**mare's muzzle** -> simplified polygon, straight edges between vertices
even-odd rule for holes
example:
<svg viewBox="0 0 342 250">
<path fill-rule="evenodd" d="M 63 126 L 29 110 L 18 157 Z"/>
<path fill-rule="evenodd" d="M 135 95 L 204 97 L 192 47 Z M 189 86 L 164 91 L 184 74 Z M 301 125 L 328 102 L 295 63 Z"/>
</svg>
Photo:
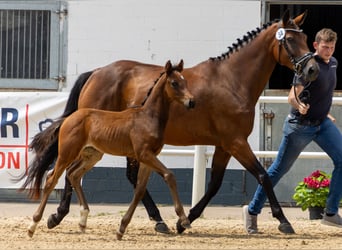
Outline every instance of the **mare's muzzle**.
<svg viewBox="0 0 342 250">
<path fill-rule="evenodd" d="M 305 81 L 314 81 L 318 76 L 320 70 L 318 64 L 314 58 L 314 54 L 311 52 L 306 53 L 306 54 L 299 58 L 294 59 L 293 62 L 295 68 L 295 72 L 299 75 L 302 75 Z"/>
</svg>

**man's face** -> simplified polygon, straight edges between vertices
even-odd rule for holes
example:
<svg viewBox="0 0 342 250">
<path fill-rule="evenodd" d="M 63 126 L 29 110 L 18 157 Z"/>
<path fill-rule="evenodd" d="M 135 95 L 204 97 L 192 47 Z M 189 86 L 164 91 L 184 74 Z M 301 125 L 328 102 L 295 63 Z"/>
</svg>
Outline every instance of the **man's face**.
<svg viewBox="0 0 342 250">
<path fill-rule="evenodd" d="M 328 62 L 333 54 L 335 50 L 335 46 L 336 42 L 328 42 L 322 41 L 318 43 L 316 42 L 314 42 L 313 45 L 316 51 L 317 55 L 323 59 L 324 61 Z"/>
</svg>

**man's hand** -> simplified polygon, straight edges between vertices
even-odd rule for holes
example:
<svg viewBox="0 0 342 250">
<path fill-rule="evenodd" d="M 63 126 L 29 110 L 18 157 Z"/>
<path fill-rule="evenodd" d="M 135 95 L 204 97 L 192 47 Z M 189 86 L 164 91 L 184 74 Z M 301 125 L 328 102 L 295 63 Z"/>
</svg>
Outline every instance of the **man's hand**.
<svg viewBox="0 0 342 250">
<path fill-rule="evenodd" d="M 335 123 L 336 121 L 335 117 L 333 116 L 329 113 L 328 115 L 327 115 L 330 120 Z"/>
<path fill-rule="evenodd" d="M 298 110 L 301 115 L 306 115 L 310 106 L 309 104 L 305 104 L 301 102 L 300 102 L 298 106 Z"/>
</svg>

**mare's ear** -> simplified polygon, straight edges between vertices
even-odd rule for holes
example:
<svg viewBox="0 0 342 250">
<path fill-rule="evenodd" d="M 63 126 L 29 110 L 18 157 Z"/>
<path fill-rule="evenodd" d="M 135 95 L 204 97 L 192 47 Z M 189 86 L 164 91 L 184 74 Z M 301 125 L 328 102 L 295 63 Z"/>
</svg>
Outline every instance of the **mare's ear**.
<svg viewBox="0 0 342 250">
<path fill-rule="evenodd" d="M 165 72 L 169 75 L 172 71 L 172 65 L 170 60 L 168 60 L 165 65 Z"/>
<path fill-rule="evenodd" d="M 308 12 L 308 10 L 305 10 L 305 12 L 295 18 L 294 21 L 298 26 L 301 26 L 304 22 Z"/>
<path fill-rule="evenodd" d="M 290 16 L 289 9 L 286 9 L 282 17 L 282 22 L 284 27 L 287 25 L 290 19 Z"/>
<path fill-rule="evenodd" d="M 177 71 L 182 72 L 184 65 L 183 59 L 182 58 L 177 66 Z"/>
</svg>

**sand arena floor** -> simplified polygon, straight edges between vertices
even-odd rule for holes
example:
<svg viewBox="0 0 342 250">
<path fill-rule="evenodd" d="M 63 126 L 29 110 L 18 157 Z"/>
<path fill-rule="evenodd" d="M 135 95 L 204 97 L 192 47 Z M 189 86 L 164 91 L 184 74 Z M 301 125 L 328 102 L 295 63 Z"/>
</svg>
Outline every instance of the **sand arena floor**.
<svg viewBox="0 0 342 250">
<path fill-rule="evenodd" d="M 88 225 L 85 233 L 81 233 L 78 227 L 79 213 L 79 208 L 78 204 L 72 204 L 71 210 L 69 214 L 60 225 L 53 229 L 48 229 L 46 225 L 48 216 L 56 211 L 57 204 L 49 203 L 33 237 L 28 237 L 27 228 L 31 221 L 32 215 L 38 205 L 37 203 L 0 203 L 0 249 L 7 249 L 342 249 L 342 229 L 321 225 L 319 220 L 309 220 L 307 211 L 302 212 L 300 208 L 284 208 L 284 212 L 296 231 L 295 235 L 285 235 L 279 232 L 277 228 L 279 223 L 271 216 L 269 207 L 265 208 L 259 218 L 259 229 L 261 233 L 257 235 L 247 235 L 243 228 L 241 207 L 223 207 L 211 206 L 207 207 L 202 216 L 193 223 L 191 228 L 180 235 L 176 233 L 175 224 L 177 220 L 173 207 L 165 206 L 160 206 L 161 213 L 173 233 L 167 235 L 161 234 L 154 231 L 154 223 L 148 219 L 146 212 L 142 206 L 138 207 L 121 242 L 116 239 L 115 233 L 119 226 L 120 220 L 127 209 L 128 205 L 112 205 L 90 204 L 90 214 L 88 220 Z M 186 214 L 190 207 L 185 207 Z"/>
</svg>

